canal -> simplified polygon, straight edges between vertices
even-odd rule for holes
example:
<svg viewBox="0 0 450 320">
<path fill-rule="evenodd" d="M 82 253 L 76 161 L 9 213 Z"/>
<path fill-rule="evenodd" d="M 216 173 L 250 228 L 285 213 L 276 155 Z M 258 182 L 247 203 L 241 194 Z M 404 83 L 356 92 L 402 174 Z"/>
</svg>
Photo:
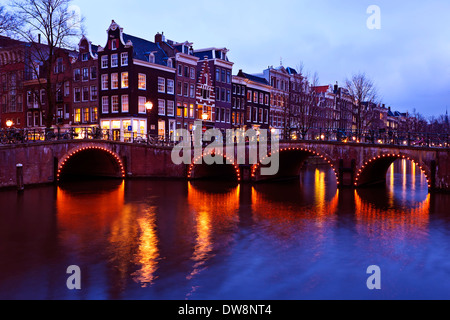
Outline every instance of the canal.
<svg viewBox="0 0 450 320">
<path fill-rule="evenodd" d="M 12 191 L 0 191 L 0 299 L 247 299 L 251 300 L 342 299 L 450 299 L 450 195 L 428 194 L 426 178 L 410 162 L 398 160 L 388 171 L 385 188 L 355 190 L 337 190 L 334 173 L 326 167 L 310 165 L 298 180 L 252 185 L 227 182 L 198 181 L 194 182 L 141 180 L 72 182 L 60 186 L 28 187 L 22 195 Z M 81 271 L 81 290 L 69 290 L 66 285 L 67 267 L 78 265 Z M 367 267 L 378 265 L 381 271 L 381 290 L 368 290 L 366 283 L 368 278 Z"/>
</svg>

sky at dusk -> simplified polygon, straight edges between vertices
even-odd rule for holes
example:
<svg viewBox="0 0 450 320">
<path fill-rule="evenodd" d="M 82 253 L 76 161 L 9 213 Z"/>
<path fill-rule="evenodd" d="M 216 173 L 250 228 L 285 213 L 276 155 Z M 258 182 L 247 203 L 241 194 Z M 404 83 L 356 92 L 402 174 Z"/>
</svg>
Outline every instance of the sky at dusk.
<svg viewBox="0 0 450 320">
<path fill-rule="evenodd" d="M 95 44 L 104 46 L 106 42 L 106 30 L 113 19 L 129 34 L 151 40 L 157 32 L 163 32 L 167 39 L 179 42 L 187 40 L 194 43 L 194 49 L 213 47 L 225 47 L 229 49 L 229 58 L 234 64 L 234 75 L 241 69 L 248 73 L 260 73 L 269 66 L 279 66 L 281 61 L 285 67 L 290 66 L 296 68 L 303 62 L 305 72 L 317 72 L 322 85 L 339 83 L 343 86 L 346 78 L 357 72 L 365 72 L 377 86 L 382 102 L 396 110 L 403 112 L 415 109 L 426 116 L 445 114 L 446 107 L 450 107 L 450 25 L 448 17 L 450 10 L 450 0 L 425 1 L 305 0 L 232 0 L 222 1 L 200 0 L 181 1 L 94 0 L 74 0 L 73 4 L 79 8 L 84 18 L 88 38 Z M 367 21 L 371 15 L 366 11 L 371 4 L 380 7 L 381 29 L 370 30 L 367 26 Z"/>
</svg>

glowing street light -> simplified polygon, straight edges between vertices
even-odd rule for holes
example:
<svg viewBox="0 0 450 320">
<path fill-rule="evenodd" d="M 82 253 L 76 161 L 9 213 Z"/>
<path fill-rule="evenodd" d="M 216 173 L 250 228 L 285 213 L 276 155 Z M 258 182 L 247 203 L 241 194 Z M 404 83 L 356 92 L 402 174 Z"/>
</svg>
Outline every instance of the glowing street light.
<svg viewBox="0 0 450 320">
<path fill-rule="evenodd" d="M 7 120 L 6 122 L 6 126 L 9 128 L 11 128 L 14 124 L 12 120 Z"/>
<path fill-rule="evenodd" d="M 147 111 L 148 112 L 152 110 L 153 108 L 153 104 L 149 101 L 145 103 L 145 107 Z"/>
<path fill-rule="evenodd" d="M 207 113 L 203 113 L 202 115 L 202 119 L 205 121 L 209 119 L 209 117 Z"/>
</svg>

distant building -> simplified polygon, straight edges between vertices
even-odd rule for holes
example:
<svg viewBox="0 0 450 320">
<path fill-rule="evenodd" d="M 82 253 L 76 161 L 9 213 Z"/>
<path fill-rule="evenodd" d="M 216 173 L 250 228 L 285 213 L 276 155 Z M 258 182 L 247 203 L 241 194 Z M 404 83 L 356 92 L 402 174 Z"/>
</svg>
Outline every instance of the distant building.
<svg viewBox="0 0 450 320">
<path fill-rule="evenodd" d="M 261 129 L 268 130 L 270 129 L 270 97 L 272 88 L 265 78 L 245 73 L 240 69 L 237 75 L 233 77 L 233 82 L 234 86 L 233 91 L 233 99 L 235 106 L 233 109 L 233 122 L 240 124 L 237 126 L 248 129 L 253 129 L 257 131 Z"/>
<path fill-rule="evenodd" d="M 64 96 L 69 96 L 72 89 L 73 91 L 73 118 L 72 122 L 76 133 L 85 134 L 83 127 L 98 127 L 99 121 L 99 96 L 98 57 L 97 53 L 98 47 L 94 45 L 84 36 L 80 40 L 78 47 L 78 55 L 75 61 L 72 65 L 73 75 L 72 81 L 68 80 L 62 84 L 63 88 L 62 92 Z M 57 108 L 57 123 L 60 123 L 69 117 L 69 105 L 67 103 Z"/>
<path fill-rule="evenodd" d="M 199 74 L 198 81 L 199 86 L 206 86 L 205 90 L 209 91 L 210 82 L 204 83 L 208 79 L 207 72 L 212 76 L 212 82 L 215 92 L 215 100 L 214 107 L 208 100 L 206 104 L 198 103 L 198 110 L 202 109 L 203 114 L 208 117 L 205 121 L 208 126 L 213 126 L 223 131 L 232 127 L 231 122 L 231 114 L 232 110 L 231 103 L 232 81 L 232 70 L 234 63 L 229 61 L 227 54 L 229 50 L 225 48 L 207 48 L 194 50 L 194 55 L 199 58 L 197 70 Z"/>
<path fill-rule="evenodd" d="M 288 124 L 290 116 L 289 112 L 290 80 L 290 75 L 283 66 L 275 68 L 271 66 L 264 70 L 262 75 L 257 75 L 265 78 L 272 88 L 270 100 L 271 106 L 270 111 L 271 127 L 274 133 L 280 136 L 280 138 L 285 138 L 289 135 L 288 130 Z"/>
<path fill-rule="evenodd" d="M 169 85 L 175 87 L 175 106 L 168 106 L 166 115 L 168 119 L 169 134 L 170 138 L 177 129 L 183 128 L 192 131 L 195 120 L 202 120 L 198 116 L 196 91 L 197 81 L 197 69 L 199 58 L 193 55 L 193 43 L 187 41 L 179 43 L 171 40 L 167 40 L 162 32 L 155 35 L 155 42 L 164 50 L 168 57 L 168 61 L 167 65 L 176 69 L 175 79 L 175 83 Z M 159 124 L 159 134 L 164 136 L 163 123 Z"/>
</svg>

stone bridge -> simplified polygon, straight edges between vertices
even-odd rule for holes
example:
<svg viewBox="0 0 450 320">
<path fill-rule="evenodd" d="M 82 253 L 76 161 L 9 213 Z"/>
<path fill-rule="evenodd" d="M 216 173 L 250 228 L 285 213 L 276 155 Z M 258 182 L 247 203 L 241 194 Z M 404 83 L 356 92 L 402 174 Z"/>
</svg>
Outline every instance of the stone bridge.
<svg viewBox="0 0 450 320">
<path fill-rule="evenodd" d="M 274 150 L 272 156 L 279 156 L 279 170 L 275 176 L 264 176 L 260 174 L 264 164 L 240 165 L 234 163 L 235 159 L 225 154 L 215 155 L 229 160 L 229 164 L 220 165 L 194 164 L 174 164 L 171 158 L 173 147 L 95 140 L 71 140 L 69 141 L 37 142 L 33 143 L 0 146 L 0 187 L 15 187 L 22 178 L 25 185 L 55 183 L 71 178 L 89 177 L 132 178 L 177 178 L 181 179 L 230 178 L 240 182 L 260 182 L 283 178 L 298 176 L 303 163 L 310 157 L 320 158 L 334 170 L 338 187 L 363 187 L 385 182 L 386 173 L 391 164 L 398 159 L 406 159 L 415 164 L 426 176 L 430 191 L 450 191 L 450 149 L 446 148 L 420 147 L 315 141 L 280 142 L 279 150 Z M 22 165 L 19 173 L 18 164 Z M 249 153 L 247 145 L 245 152 Z"/>
</svg>

